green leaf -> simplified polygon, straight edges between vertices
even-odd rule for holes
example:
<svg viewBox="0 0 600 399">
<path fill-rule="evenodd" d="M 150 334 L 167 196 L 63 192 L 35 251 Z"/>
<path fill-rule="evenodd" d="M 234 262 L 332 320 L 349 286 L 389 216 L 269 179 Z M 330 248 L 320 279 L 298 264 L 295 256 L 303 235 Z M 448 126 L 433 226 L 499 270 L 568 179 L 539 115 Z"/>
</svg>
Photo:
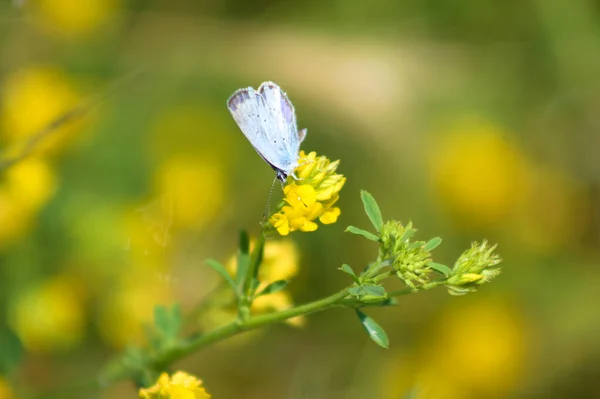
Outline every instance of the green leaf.
<svg viewBox="0 0 600 399">
<path fill-rule="evenodd" d="M 355 234 L 360 235 L 370 240 L 375 241 L 379 241 L 379 237 L 376 235 L 365 230 L 358 228 L 354 226 L 348 226 L 346 230 L 348 232 Z"/>
<path fill-rule="evenodd" d="M 204 262 L 212 268 L 224 278 L 230 285 L 236 294 L 238 293 L 238 289 L 237 288 L 236 283 L 226 270 L 224 266 L 220 263 L 217 261 L 213 259 L 206 259 Z"/>
<path fill-rule="evenodd" d="M 242 230 L 240 233 L 240 237 L 238 254 L 237 259 L 236 282 L 240 292 L 241 291 L 247 276 L 250 264 L 249 243 L 249 237 L 246 231 Z"/>
<path fill-rule="evenodd" d="M 358 297 L 362 294 L 362 287 L 350 287 L 347 291 L 350 295 Z"/>
<path fill-rule="evenodd" d="M 436 271 L 442 274 L 446 277 L 448 277 L 452 274 L 452 270 L 447 266 L 446 265 L 434 262 L 431 262 L 427 265 Z"/>
<path fill-rule="evenodd" d="M 433 238 L 426 243 L 424 247 L 424 250 L 429 252 L 433 250 L 441 244 L 442 240 L 440 237 L 437 237 Z"/>
<path fill-rule="evenodd" d="M 288 286 L 289 282 L 288 280 L 279 280 L 270 284 L 266 287 L 259 293 L 255 296 L 259 296 L 272 294 L 282 290 Z"/>
<path fill-rule="evenodd" d="M 376 230 L 380 233 L 383 222 L 381 213 L 377 203 L 372 195 L 366 191 L 362 190 L 361 193 L 361 197 L 364 207 L 366 213 Z"/>
<path fill-rule="evenodd" d="M 176 338 L 180 331 L 182 326 L 181 308 L 178 303 L 169 308 L 161 305 L 156 305 L 154 308 L 154 321 L 155 331 L 159 334 L 156 338 L 160 341 L 168 341 Z"/>
<path fill-rule="evenodd" d="M 339 269 L 344 272 L 348 274 L 352 278 L 355 283 L 360 284 L 360 279 L 356 275 L 350 266 L 346 264 L 343 264 Z"/>
<path fill-rule="evenodd" d="M 162 305 L 155 305 L 154 310 L 154 322 L 155 328 L 159 331 L 163 332 L 169 330 L 169 316 L 168 311 L 166 307 Z"/>
<path fill-rule="evenodd" d="M 257 278 L 260 266 L 263 260 L 264 254 L 265 239 L 262 237 L 257 240 L 255 247 L 252 253 L 251 259 L 253 266 L 253 271 L 254 275 L 252 276 L 255 281 Z"/>
<path fill-rule="evenodd" d="M 387 349 L 389 345 L 389 340 L 386 333 L 381 326 L 380 326 L 371 318 L 358 310 L 356 310 L 356 313 L 363 326 L 367 332 L 370 338 L 377 344 L 382 347 Z"/>
</svg>

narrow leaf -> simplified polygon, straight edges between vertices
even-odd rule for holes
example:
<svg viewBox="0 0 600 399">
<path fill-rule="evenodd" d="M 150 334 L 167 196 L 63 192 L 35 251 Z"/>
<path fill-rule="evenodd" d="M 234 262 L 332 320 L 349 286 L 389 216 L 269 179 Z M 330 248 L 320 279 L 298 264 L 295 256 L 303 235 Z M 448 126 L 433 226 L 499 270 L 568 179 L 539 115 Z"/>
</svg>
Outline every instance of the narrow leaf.
<svg viewBox="0 0 600 399">
<path fill-rule="evenodd" d="M 354 226 L 348 226 L 346 230 L 348 232 L 355 234 L 360 235 L 370 240 L 375 241 L 379 241 L 379 237 L 374 234 L 362 229 L 358 228 Z"/>
<path fill-rule="evenodd" d="M 161 305 L 156 305 L 154 308 L 154 323 L 156 330 L 162 333 L 166 333 L 169 329 L 169 318 L 168 311 L 166 307 Z"/>
<path fill-rule="evenodd" d="M 218 273 L 229 283 L 233 290 L 237 293 L 238 291 L 236 285 L 236 283 L 226 270 L 223 265 L 217 261 L 213 259 L 208 259 L 204 262 L 212 268 Z"/>
<path fill-rule="evenodd" d="M 270 284 L 266 287 L 259 293 L 255 296 L 259 296 L 272 294 L 282 290 L 288 286 L 289 282 L 288 280 L 279 280 Z"/>
<path fill-rule="evenodd" d="M 441 244 L 442 240 L 440 237 L 437 237 L 433 238 L 426 243 L 424 247 L 424 250 L 429 252 L 433 250 Z"/>
<path fill-rule="evenodd" d="M 383 224 L 382 217 L 380 210 L 377 203 L 372 195 L 366 191 L 362 190 L 361 193 L 361 198 L 364 205 L 365 211 L 370 220 L 377 231 L 380 232 L 382 224 Z"/>
<path fill-rule="evenodd" d="M 242 230 L 240 233 L 240 237 L 238 254 L 237 258 L 236 281 L 240 291 L 246 279 L 250 264 L 249 243 L 249 237 L 246 231 Z"/>
<path fill-rule="evenodd" d="M 355 283 L 360 284 L 360 280 L 359 279 L 354 272 L 350 266 L 346 264 L 343 264 L 340 268 L 340 270 L 348 274 L 352 278 Z"/>
<path fill-rule="evenodd" d="M 387 349 L 389 345 L 389 340 L 386 333 L 381 326 L 380 326 L 371 318 L 358 310 L 356 310 L 356 313 L 363 326 L 367 332 L 370 338 L 377 344 L 382 347 Z"/>
<path fill-rule="evenodd" d="M 447 266 L 446 265 L 434 262 L 431 262 L 427 265 L 436 271 L 442 274 L 446 277 L 448 277 L 452 274 L 452 270 Z"/>
</svg>

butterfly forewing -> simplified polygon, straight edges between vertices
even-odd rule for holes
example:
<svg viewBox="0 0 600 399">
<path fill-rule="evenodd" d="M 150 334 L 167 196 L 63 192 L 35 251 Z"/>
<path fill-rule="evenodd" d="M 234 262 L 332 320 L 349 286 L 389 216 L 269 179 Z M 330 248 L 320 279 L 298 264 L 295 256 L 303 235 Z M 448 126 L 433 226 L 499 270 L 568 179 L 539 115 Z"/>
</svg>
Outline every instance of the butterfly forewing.
<svg viewBox="0 0 600 399">
<path fill-rule="evenodd" d="M 297 165 L 300 140 L 297 129 L 294 108 L 284 92 L 275 84 L 271 82 L 264 82 L 257 91 L 250 87 L 236 91 L 228 101 L 228 107 L 234 119 L 244 134 L 258 152 L 274 169 L 284 172 L 284 175 L 290 174 Z"/>
</svg>

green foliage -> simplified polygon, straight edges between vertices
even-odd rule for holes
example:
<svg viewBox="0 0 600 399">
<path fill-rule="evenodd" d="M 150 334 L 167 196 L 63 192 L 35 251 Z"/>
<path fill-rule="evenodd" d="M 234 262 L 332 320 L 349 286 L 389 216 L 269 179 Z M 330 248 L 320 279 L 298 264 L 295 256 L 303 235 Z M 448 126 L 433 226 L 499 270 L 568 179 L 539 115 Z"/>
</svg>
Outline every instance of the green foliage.
<svg viewBox="0 0 600 399">
<path fill-rule="evenodd" d="M 376 230 L 380 233 L 383 222 L 382 216 L 378 205 L 373 196 L 368 192 L 363 190 L 361 193 L 361 197 L 364 207 L 366 213 Z"/>
<path fill-rule="evenodd" d="M 224 266 L 219 262 L 213 259 L 208 259 L 204 261 L 208 265 L 221 275 L 224 279 L 231 287 L 236 294 L 239 295 L 237 284 L 226 270 Z"/>
<path fill-rule="evenodd" d="M 353 234 L 360 235 L 372 241 L 378 241 L 380 240 L 378 236 L 365 230 L 358 228 L 354 226 L 348 226 L 345 232 L 349 232 Z"/>
<path fill-rule="evenodd" d="M 389 340 L 387 335 L 381 326 L 378 324 L 371 318 L 363 313 L 359 310 L 356 310 L 356 314 L 372 341 L 378 345 L 382 347 L 387 349 L 389 346 Z"/>
</svg>

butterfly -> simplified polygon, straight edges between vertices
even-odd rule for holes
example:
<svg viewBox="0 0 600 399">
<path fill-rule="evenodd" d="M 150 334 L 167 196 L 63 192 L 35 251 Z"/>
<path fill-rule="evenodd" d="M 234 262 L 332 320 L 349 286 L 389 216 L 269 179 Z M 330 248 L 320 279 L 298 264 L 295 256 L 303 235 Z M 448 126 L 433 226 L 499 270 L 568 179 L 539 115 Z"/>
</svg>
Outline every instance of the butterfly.
<svg viewBox="0 0 600 399">
<path fill-rule="evenodd" d="M 289 175 L 297 179 L 293 172 L 298 165 L 300 143 L 305 139 L 308 130 L 304 129 L 298 130 L 294 107 L 284 91 L 276 84 L 272 82 L 263 82 L 256 91 L 253 87 L 238 89 L 227 101 L 228 108 L 238 126 L 262 158 L 275 170 L 277 179 L 284 183 Z"/>
</svg>

